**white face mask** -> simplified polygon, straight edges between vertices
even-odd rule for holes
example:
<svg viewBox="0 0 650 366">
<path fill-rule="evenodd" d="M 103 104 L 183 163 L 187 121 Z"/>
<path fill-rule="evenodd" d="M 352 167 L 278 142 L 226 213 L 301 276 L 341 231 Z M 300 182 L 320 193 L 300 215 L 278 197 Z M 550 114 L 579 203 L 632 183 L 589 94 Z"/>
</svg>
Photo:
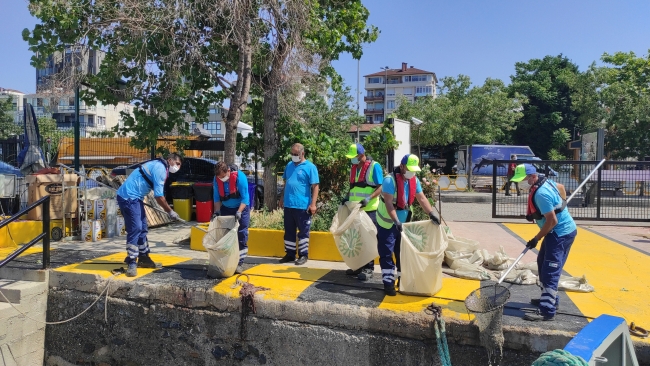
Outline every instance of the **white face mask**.
<svg viewBox="0 0 650 366">
<path fill-rule="evenodd" d="M 181 166 L 175 165 L 170 165 L 169 168 L 169 172 L 171 173 L 175 173 L 179 171 L 180 167 Z"/>
<path fill-rule="evenodd" d="M 221 180 L 223 182 L 227 182 L 229 179 L 229 175 L 227 175 L 221 178 L 218 179 Z"/>
<path fill-rule="evenodd" d="M 403 175 L 405 179 L 410 179 L 414 177 L 416 173 L 411 171 L 406 171 Z"/>
<path fill-rule="evenodd" d="M 355 158 L 351 159 L 352 164 L 359 164 L 359 160 L 356 156 Z"/>
<path fill-rule="evenodd" d="M 301 157 L 299 156 L 293 156 L 293 154 L 291 158 L 294 163 L 297 163 L 301 161 Z"/>
</svg>

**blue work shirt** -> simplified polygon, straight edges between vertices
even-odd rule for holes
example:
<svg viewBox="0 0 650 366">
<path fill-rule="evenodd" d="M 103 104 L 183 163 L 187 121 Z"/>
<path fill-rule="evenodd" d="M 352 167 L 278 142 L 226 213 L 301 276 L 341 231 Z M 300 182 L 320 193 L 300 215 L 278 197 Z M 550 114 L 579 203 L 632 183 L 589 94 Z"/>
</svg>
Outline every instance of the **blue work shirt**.
<svg viewBox="0 0 650 366">
<path fill-rule="evenodd" d="M 396 194 L 396 183 L 392 175 L 388 175 L 383 179 L 382 188 L 382 193 L 386 193 L 395 196 Z M 395 207 L 398 218 L 402 223 L 406 222 L 408 215 L 409 210 L 400 210 Z M 407 195 L 409 191 L 409 181 L 404 178 L 404 201 L 407 202 Z M 415 176 L 416 186 L 416 194 L 422 192 L 422 188 L 419 179 Z"/>
<path fill-rule="evenodd" d="M 311 202 L 311 185 L 315 184 L 319 184 L 319 179 L 317 167 L 311 162 L 306 160 L 298 165 L 292 162 L 289 162 L 283 174 L 283 178 L 285 182 L 284 195 L 284 207 L 289 208 L 301 209 L 306 210 L 309 206 Z"/>
<path fill-rule="evenodd" d="M 222 205 L 229 208 L 237 208 L 243 203 L 250 206 L 250 201 L 248 189 L 248 181 L 246 175 L 242 171 L 238 171 L 237 180 L 236 186 L 240 196 L 239 198 L 231 198 L 227 200 L 222 202 Z M 219 190 L 216 175 L 213 181 L 213 192 L 214 202 L 220 202 Z M 230 192 L 229 189 L 230 182 L 224 182 L 224 188 L 225 196 L 228 196 Z"/>
<path fill-rule="evenodd" d="M 130 174 L 126 180 L 120 187 L 117 192 L 119 196 L 125 199 L 138 199 L 143 200 L 146 195 L 151 191 L 151 187 L 142 176 L 139 169 L 136 169 Z M 164 196 L 164 185 L 167 178 L 167 170 L 165 165 L 161 162 L 157 160 L 153 160 L 145 163 L 141 166 L 153 184 L 154 197 L 160 197 Z"/>
<path fill-rule="evenodd" d="M 547 182 L 543 184 L 536 190 L 534 198 L 537 207 L 542 215 L 554 210 L 562 201 L 561 197 L 554 182 L 548 179 Z M 556 215 L 558 222 L 556 226 L 550 231 L 556 233 L 556 235 L 561 236 L 567 235 L 576 230 L 576 225 L 569 212 L 568 207 Z M 546 219 L 544 218 L 536 221 L 537 225 L 542 228 Z"/>
</svg>

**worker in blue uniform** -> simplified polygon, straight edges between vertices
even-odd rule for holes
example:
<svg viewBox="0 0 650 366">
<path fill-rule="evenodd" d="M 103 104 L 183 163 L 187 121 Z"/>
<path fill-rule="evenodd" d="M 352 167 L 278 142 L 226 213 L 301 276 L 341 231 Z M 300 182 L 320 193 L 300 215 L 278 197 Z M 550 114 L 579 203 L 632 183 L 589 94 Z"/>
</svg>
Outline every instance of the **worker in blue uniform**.
<svg viewBox="0 0 650 366">
<path fill-rule="evenodd" d="M 170 153 L 165 160 L 161 158 L 149 161 L 141 165 L 131 173 L 117 191 L 117 202 L 124 218 L 127 235 L 126 242 L 127 256 L 125 260 L 127 267 L 126 275 L 134 278 L 137 274 L 137 268 L 159 268 L 158 264 L 153 262 L 149 256 L 150 250 L 147 238 L 148 228 L 143 199 L 152 189 L 156 201 L 169 216 L 172 221 L 179 220 L 179 216 L 167 203 L 164 196 L 164 185 L 169 173 L 176 173 L 180 168 L 182 159 L 178 154 Z"/>
<path fill-rule="evenodd" d="M 250 202 L 248 188 L 248 182 L 246 174 L 233 165 L 229 165 L 220 160 L 215 166 L 215 176 L 213 184 L 214 210 L 215 216 L 234 216 L 239 223 L 238 232 L 239 254 L 239 261 L 235 273 L 241 274 L 244 271 L 242 265 L 248 253 L 248 232 L 250 221 Z"/>
</svg>

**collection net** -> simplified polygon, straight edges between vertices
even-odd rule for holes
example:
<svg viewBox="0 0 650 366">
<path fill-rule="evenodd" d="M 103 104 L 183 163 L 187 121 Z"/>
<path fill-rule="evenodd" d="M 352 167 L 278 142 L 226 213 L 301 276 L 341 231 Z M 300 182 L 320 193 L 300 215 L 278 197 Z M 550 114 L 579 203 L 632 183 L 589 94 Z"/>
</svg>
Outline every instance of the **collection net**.
<svg viewBox="0 0 650 366">
<path fill-rule="evenodd" d="M 488 285 L 480 288 L 472 292 L 465 300 L 465 305 L 468 310 L 475 315 L 480 334 L 480 343 L 486 349 L 488 356 L 489 364 L 496 366 L 500 364 L 502 357 L 502 349 L 504 341 L 504 337 L 502 331 L 502 310 L 510 296 L 510 291 L 506 287 L 499 285 Z"/>
</svg>

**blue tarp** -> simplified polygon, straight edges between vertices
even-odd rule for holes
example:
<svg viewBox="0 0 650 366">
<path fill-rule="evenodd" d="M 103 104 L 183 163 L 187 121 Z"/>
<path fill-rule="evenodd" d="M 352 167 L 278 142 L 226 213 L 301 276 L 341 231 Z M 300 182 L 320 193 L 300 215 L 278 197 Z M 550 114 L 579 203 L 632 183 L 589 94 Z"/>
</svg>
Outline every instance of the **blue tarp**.
<svg viewBox="0 0 650 366">
<path fill-rule="evenodd" d="M 22 177 L 23 175 L 18 168 L 16 168 L 9 164 L 0 161 L 0 174 L 13 174 Z"/>
</svg>

